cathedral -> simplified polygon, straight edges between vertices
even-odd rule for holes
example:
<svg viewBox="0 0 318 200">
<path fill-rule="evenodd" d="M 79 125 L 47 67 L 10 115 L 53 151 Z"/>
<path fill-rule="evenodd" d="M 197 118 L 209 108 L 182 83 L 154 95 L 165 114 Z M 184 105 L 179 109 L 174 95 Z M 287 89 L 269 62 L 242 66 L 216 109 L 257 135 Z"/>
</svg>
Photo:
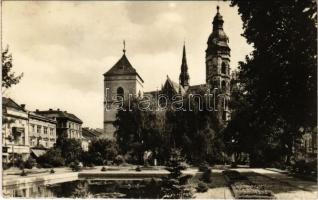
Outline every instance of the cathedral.
<svg viewBox="0 0 318 200">
<path fill-rule="evenodd" d="M 208 38 L 205 58 L 206 68 L 206 80 L 205 84 L 195 85 L 190 85 L 190 77 L 188 70 L 186 51 L 185 44 L 183 47 L 181 69 L 178 82 L 175 82 L 170 79 L 168 75 L 166 80 L 160 91 L 170 97 L 177 94 L 185 95 L 188 94 L 195 94 L 197 90 L 214 91 L 217 95 L 217 117 L 220 122 L 226 123 L 230 117 L 230 112 L 228 108 L 228 102 L 230 98 L 230 49 L 228 45 L 229 39 L 223 29 L 223 18 L 219 10 L 219 6 L 217 6 L 217 12 L 212 23 L 212 32 Z M 117 110 L 109 106 L 116 100 L 116 97 L 120 96 L 127 99 L 129 94 L 141 97 L 145 95 L 153 95 L 159 91 L 144 92 L 143 87 L 144 81 L 133 66 L 131 64 L 126 56 L 126 51 L 124 47 L 123 55 L 111 69 L 104 74 L 104 131 L 105 135 L 111 138 L 116 130 L 113 124 L 116 118 Z"/>
</svg>

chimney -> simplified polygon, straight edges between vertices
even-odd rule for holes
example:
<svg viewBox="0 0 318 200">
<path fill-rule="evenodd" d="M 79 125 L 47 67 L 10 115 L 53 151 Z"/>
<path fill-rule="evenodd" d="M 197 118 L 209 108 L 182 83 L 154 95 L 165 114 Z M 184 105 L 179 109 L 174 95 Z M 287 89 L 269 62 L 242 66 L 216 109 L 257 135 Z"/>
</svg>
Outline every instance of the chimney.
<svg viewBox="0 0 318 200">
<path fill-rule="evenodd" d="M 26 104 L 21 104 L 22 109 L 25 109 Z"/>
<path fill-rule="evenodd" d="M 39 112 L 38 108 L 37 110 L 36 108 L 36 112 Z"/>
</svg>

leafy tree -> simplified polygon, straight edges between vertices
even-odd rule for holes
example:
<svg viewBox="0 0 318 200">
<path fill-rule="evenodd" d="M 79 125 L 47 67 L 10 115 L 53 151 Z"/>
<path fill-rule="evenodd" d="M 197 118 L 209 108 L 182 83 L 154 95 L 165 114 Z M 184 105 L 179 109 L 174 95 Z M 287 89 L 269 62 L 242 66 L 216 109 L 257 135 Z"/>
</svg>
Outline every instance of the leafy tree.
<svg viewBox="0 0 318 200">
<path fill-rule="evenodd" d="M 166 141 L 166 137 L 164 134 L 164 129 L 163 129 L 159 119 L 163 115 L 152 110 L 144 110 L 140 109 L 139 99 L 133 99 L 130 104 L 125 104 L 124 110 L 120 110 L 117 114 L 115 123 L 113 124 L 117 127 L 116 134 L 117 142 L 119 146 L 120 150 L 122 154 L 129 154 L 131 158 L 131 161 L 137 164 L 143 164 L 143 155 L 144 151 L 149 150 L 156 154 L 155 157 L 163 157 L 162 153 L 166 152 L 165 148 L 167 148 Z"/>
<path fill-rule="evenodd" d="M 23 76 L 23 73 L 17 76 L 15 74 L 12 70 L 13 65 L 12 62 L 12 56 L 9 52 L 9 48 L 8 47 L 2 51 L 2 88 L 6 88 L 7 89 L 16 84 L 19 83 L 19 82 Z"/>
<path fill-rule="evenodd" d="M 286 159 L 288 164 L 293 153 L 293 149 L 304 131 L 317 125 L 316 113 L 317 107 L 317 75 L 316 68 L 317 50 L 316 3 L 310 0 L 300 1 L 246 1 L 232 0 L 232 6 L 238 6 L 238 11 L 243 22 L 244 36 L 249 44 L 254 45 L 254 50 L 251 55 L 246 57 L 245 62 L 239 62 L 239 79 L 246 104 L 238 110 L 229 127 L 231 130 L 228 138 L 237 142 L 242 151 L 248 151 L 252 162 L 256 160 L 255 164 L 262 162 L 268 163 L 274 160 Z M 248 145 L 244 145 L 247 141 Z"/>
<path fill-rule="evenodd" d="M 72 162 L 79 162 L 81 159 L 83 150 L 82 149 L 80 140 L 75 139 L 73 138 L 59 137 L 57 140 L 55 149 L 60 149 L 62 157 L 65 159 L 65 164 L 69 164 Z"/>
<path fill-rule="evenodd" d="M 62 156 L 61 149 L 51 148 L 44 154 L 40 156 L 37 160 L 37 161 L 41 166 L 46 167 L 55 167 L 64 166 L 65 164 L 64 158 Z"/>
<path fill-rule="evenodd" d="M 118 153 L 118 147 L 115 141 L 107 139 L 101 138 L 97 138 L 99 139 L 92 140 L 89 146 L 89 150 L 88 153 L 91 164 L 92 163 L 96 165 L 102 165 L 106 163 L 106 161 L 113 161 Z"/>
</svg>

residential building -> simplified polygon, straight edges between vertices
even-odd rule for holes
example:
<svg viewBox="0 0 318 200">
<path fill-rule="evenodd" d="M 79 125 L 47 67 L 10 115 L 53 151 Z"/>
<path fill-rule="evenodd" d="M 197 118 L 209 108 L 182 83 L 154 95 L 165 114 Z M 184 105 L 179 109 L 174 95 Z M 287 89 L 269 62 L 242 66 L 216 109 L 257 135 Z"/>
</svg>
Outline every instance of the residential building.
<svg viewBox="0 0 318 200">
<path fill-rule="evenodd" d="M 29 143 L 31 148 L 46 148 L 46 149 L 54 147 L 54 145 L 56 142 L 57 135 L 56 134 L 56 127 L 57 121 L 54 119 L 38 114 L 34 112 L 29 112 L 29 131 L 28 129 L 29 135 Z"/>
<path fill-rule="evenodd" d="M 81 127 L 83 122 L 76 116 L 73 114 L 66 111 L 62 111 L 59 109 L 56 110 L 50 109 L 49 110 L 43 111 L 36 110 L 36 114 L 42 115 L 54 120 L 56 120 L 57 123 L 56 128 L 56 134 L 57 138 L 63 136 L 68 137 L 66 138 L 82 139 L 82 127 Z"/>
<path fill-rule="evenodd" d="M 29 157 L 30 153 L 29 141 L 28 134 L 28 114 L 25 109 L 25 105 L 20 105 L 14 101 L 10 98 L 2 97 L 2 118 L 3 116 L 2 123 L 2 137 L 3 151 L 2 156 L 4 162 L 9 162 L 12 158 L 16 158 L 19 154 L 25 161 Z"/>
<path fill-rule="evenodd" d="M 89 127 L 85 127 L 83 128 L 82 129 L 82 148 L 84 151 L 88 151 L 89 149 L 89 144 L 90 144 L 92 140 L 96 139 L 101 133 L 100 133 L 93 129 L 87 128 Z"/>
</svg>

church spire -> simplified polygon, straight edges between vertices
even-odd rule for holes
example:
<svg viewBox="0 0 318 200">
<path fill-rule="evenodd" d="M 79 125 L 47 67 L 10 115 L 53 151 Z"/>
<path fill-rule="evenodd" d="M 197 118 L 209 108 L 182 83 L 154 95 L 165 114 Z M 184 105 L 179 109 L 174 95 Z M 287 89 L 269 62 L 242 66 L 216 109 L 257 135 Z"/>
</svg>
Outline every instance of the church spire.
<svg viewBox="0 0 318 200">
<path fill-rule="evenodd" d="M 189 86 L 189 80 L 188 67 L 187 63 L 186 54 L 185 44 L 184 42 L 183 48 L 183 52 L 181 68 L 181 72 L 179 78 L 179 82 L 182 87 L 183 87 L 186 91 Z"/>
<path fill-rule="evenodd" d="M 218 5 L 217 7 L 217 14 L 215 16 L 212 25 L 213 23 L 213 31 L 215 31 L 219 29 L 222 29 L 223 31 L 223 23 L 224 23 L 222 15 L 221 16 L 219 9 L 220 11 L 220 7 Z"/>
</svg>

